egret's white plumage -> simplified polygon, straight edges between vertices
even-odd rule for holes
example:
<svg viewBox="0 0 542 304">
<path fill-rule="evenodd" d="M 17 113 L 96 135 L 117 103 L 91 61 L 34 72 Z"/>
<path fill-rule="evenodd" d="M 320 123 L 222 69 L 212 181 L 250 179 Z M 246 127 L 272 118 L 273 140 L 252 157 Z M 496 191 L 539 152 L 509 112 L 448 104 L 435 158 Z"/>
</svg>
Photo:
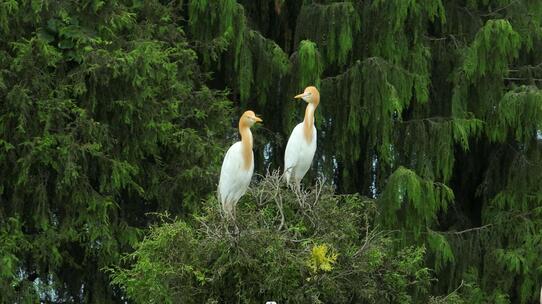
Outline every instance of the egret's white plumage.
<svg viewBox="0 0 542 304">
<path fill-rule="evenodd" d="M 303 129 L 303 123 L 299 123 L 293 130 L 287 144 L 285 152 L 285 174 L 288 183 L 298 184 L 308 171 L 311 165 L 317 146 L 317 132 L 315 127 L 313 126 L 312 140 L 309 144 L 305 139 Z"/>
<path fill-rule="evenodd" d="M 317 131 L 314 125 L 314 115 L 320 99 L 318 90 L 315 87 L 311 86 L 305 89 L 304 93 L 295 96 L 295 98 L 302 98 L 307 104 L 304 121 L 296 126 L 293 130 L 288 141 L 285 152 L 285 174 L 288 184 L 298 185 L 309 169 L 313 160 L 317 145 Z"/>
<path fill-rule="evenodd" d="M 218 198 L 222 205 L 223 210 L 227 216 L 234 217 L 235 211 L 235 207 L 240 198 L 244 195 L 248 188 L 253 174 L 254 166 L 254 158 L 252 149 L 253 143 L 252 133 L 249 128 L 256 122 L 263 121 L 255 115 L 253 111 L 246 111 L 241 117 L 239 123 L 239 131 L 241 135 L 241 141 L 234 143 L 228 150 L 223 161 L 218 188 Z"/>
<path fill-rule="evenodd" d="M 232 215 L 235 205 L 247 190 L 253 174 L 254 165 L 252 161 L 248 170 L 243 170 L 242 144 L 241 142 L 237 142 L 228 149 L 222 165 L 220 179 L 218 189 L 219 196 L 224 212 L 229 215 Z"/>
</svg>

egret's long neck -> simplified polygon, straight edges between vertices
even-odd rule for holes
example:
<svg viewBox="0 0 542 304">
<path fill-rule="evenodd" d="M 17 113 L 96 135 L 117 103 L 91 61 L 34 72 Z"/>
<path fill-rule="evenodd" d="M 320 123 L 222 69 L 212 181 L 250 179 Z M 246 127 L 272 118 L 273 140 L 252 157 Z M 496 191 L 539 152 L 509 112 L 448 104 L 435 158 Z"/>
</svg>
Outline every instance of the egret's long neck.
<svg viewBox="0 0 542 304">
<path fill-rule="evenodd" d="M 253 139 L 252 134 L 250 130 L 250 127 L 246 125 L 242 122 L 240 122 L 239 126 L 239 130 L 241 137 L 242 152 L 243 162 L 243 169 L 245 170 L 249 170 L 253 161 L 252 157 L 253 157 L 252 149 L 253 145 Z"/>
<path fill-rule="evenodd" d="M 312 103 L 308 103 L 306 108 L 305 115 L 303 123 L 304 136 L 308 143 L 311 143 L 313 138 L 314 115 L 316 108 Z"/>
</svg>

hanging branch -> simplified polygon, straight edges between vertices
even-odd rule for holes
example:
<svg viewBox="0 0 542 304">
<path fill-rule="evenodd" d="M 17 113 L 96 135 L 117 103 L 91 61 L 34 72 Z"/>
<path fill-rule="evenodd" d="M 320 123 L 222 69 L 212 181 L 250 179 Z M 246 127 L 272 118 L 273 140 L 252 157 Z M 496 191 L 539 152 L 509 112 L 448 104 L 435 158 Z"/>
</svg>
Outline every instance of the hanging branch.
<svg viewBox="0 0 542 304">
<path fill-rule="evenodd" d="M 493 11 L 491 11 L 486 14 L 482 14 L 479 16 L 486 17 L 495 16 L 497 13 L 508 8 L 513 5 L 519 2 L 519 0 L 514 0 L 516 1 L 513 1 L 508 4 Z"/>
<path fill-rule="evenodd" d="M 529 81 L 542 82 L 542 79 L 536 78 L 528 78 L 510 77 L 505 77 L 504 80 L 515 81 Z"/>
<path fill-rule="evenodd" d="M 492 224 L 487 224 L 479 227 L 475 227 L 467 229 L 460 231 L 450 231 L 438 232 L 438 233 L 450 235 L 450 234 L 455 235 L 461 235 L 469 232 L 482 230 L 490 227 L 494 225 Z"/>
</svg>

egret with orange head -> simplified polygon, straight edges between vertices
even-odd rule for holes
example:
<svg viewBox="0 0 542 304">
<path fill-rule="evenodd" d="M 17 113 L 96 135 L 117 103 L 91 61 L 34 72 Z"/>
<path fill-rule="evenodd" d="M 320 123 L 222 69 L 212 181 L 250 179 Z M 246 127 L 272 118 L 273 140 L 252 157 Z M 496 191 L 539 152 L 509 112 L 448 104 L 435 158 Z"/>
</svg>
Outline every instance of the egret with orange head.
<svg viewBox="0 0 542 304">
<path fill-rule="evenodd" d="M 218 188 L 218 197 L 224 212 L 227 217 L 231 218 L 235 218 L 235 208 L 237 203 L 247 190 L 253 174 L 254 166 L 254 157 L 252 149 L 253 145 L 253 138 L 250 129 L 255 123 L 263 121 L 252 111 L 244 112 L 239 121 L 239 132 L 241 136 L 241 141 L 234 143 L 228 150 L 223 161 Z"/>
<path fill-rule="evenodd" d="M 318 90 L 313 86 L 306 87 L 303 93 L 298 95 L 293 98 L 304 100 L 307 104 L 303 122 L 298 124 L 293 130 L 287 144 L 285 152 L 285 174 L 288 184 L 298 186 L 312 164 L 317 145 L 317 131 L 314 125 L 314 115 L 320 101 L 320 95 Z"/>
</svg>

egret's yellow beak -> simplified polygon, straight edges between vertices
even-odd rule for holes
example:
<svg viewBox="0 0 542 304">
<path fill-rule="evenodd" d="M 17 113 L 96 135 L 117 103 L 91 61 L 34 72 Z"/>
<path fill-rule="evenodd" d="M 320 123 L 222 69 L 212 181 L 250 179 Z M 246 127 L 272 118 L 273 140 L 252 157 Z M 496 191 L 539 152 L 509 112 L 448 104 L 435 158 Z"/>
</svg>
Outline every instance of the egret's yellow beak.
<svg viewBox="0 0 542 304">
<path fill-rule="evenodd" d="M 264 121 L 262 119 L 256 116 L 255 117 L 255 122 L 263 123 L 262 122 Z"/>
<path fill-rule="evenodd" d="M 309 94 L 305 93 L 300 93 L 302 94 L 299 94 L 293 97 L 296 99 L 303 98 L 307 96 Z"/>
</svg>

